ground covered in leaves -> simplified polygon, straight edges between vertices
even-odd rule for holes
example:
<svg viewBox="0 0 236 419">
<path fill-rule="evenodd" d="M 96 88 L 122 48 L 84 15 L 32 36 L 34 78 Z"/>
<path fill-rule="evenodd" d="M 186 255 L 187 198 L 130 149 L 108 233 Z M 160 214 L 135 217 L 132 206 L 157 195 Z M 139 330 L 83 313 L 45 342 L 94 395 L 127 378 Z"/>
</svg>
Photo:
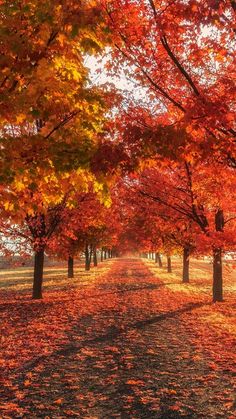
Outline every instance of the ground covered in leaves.
<svg viewBox="0 0 236 419">
<path fill-rule="evenodd" d="M 192 285 L 182 285 L 178 275 L 170 275 L 155 267 L 154 263 L 132 258 L 107 261 L 89 273 L 83 273 L 81 268 L 73 280 L 67 280 L 64 271 L 51 271 L 46 277 L 44 300 L 31 302 L 30 297 L 30 281 L 22 276 L 10 279 L 4 286 L 1 293 L 1 347 L 0 364 L 1 370 L 0 418 L 85 418 L 89 419 L 132 418 L 235 418 L 234 384 L 235 380 L 235 297 L 232 290 L 232 277 L 226 285 L 226 302 L 212 305 L 210 293 L 195 277 Z M 204 266 L 198 270 L 204 272 Z"/>
</svg>

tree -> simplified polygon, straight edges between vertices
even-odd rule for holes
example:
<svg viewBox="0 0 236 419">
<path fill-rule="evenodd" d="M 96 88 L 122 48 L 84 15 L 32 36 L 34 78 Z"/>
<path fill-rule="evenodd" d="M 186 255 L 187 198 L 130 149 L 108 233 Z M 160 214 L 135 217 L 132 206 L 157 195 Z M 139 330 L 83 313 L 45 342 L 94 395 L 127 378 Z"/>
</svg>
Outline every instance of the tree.
<svg viewBox="0 0 236 419">
<path fill-rule="evenodd" d="M 109 106 L 109 94 L 90 84 L 87 70 L 84 64 L 84 55 L 98 53 L 107 41 L 106 28 L 102 19 L 100 8 L 92 1 L 72 1 L 64 6 L 60 1 L 43 3 L 36 0 L 17 3 L 5 1 L 0 4 L 1 15 L 2 57 L 0 64 L 1 113 L 0 122 L 1 135 L 0 144 L 1 171 L 0 172 L 1 214 L 10 218 L 2 222 L 8 231 L 14 232 L 15 238 L 19 232 L 21 237 L 26 234 L 25 229 L 29 232 L 29 241 L 35 251 L 35 287 L 33 298 L 41 298 L 43 266 L 43 258 L 45 247 L 61 221 L 62 207 L 73 204 L 74 190 L 82 191 L 90 181 L 96 183 L 98 189 L 102 189 L 101 182 L 96 181 L 90 170 L 90 163 L 96 151 L 100 136 L 104 136 L 105 115 Z"/>
<path fill-rule="evenodd" d="M 187 222 L 190 222 L 197 227 L 197 246 L 204 251 L 212 251 L 213 257 L 213 301 L 223 301 L 223 296 L 221 258 L 223 249 L 231 248 L 235 245 L 233 235 L 234 230 L 233 201 L 230 199 L 234 185 L 232 174 L 234 175 L 234 171 L 232 168 L 224 169 L 223 175 L 220 171 L 215 172 L 216 165 L 211 166 L 209 158 L 208 163 L 190 162 L 176 163 L 174 167 L 168 164 L 161 169 L 156 167 L 145 169 L 142 173 L 139 180 L 135 182 L 133 186 L 137 192 L 147 199 L 156 202 L 162 211 L 166 208 L 174 212 L 173 221 L 176 221 L 176 215 Z M 228 219 L 224 221 L 223 212 Z M 230 225 L 232 230 L 230 235 Z M 161 189 L 158 185 L 162 185 Z"/>
<path fill-rule="evenodd" d="M 233 21 L 235 9 L 230 1 L 212 3 L 211 0 L 202 3 L 196 0 L 185 2 L 178 0 L 174 2 L 149 0 L 133 1 L 112 0 L 104 3 L 104 9 L 107 15 L 107 21 L 113 36 L 112 40 L 113 46 L 111 62 L 108 69 L 112 72 L 122 71 L 140 87 L 145 88 L 145 102 L 151 113 L 160 116 L 166 115 L 165 125 L 177 124 L 181 127 L 187 129 L 193 150 L 200 145 L 215 154 L 221 160 L 227 161 L 231 165 L 235 166 L 234 136 L 235 137 L 233 97 L 234 93 L 234 53 L 231 45 L 235 45 Z"/>
<path fill-rule="evenodd" d="M 31 247 L 35 255 L 34 281 L 33 290 L 33 298 L 36 299 L 42 298 L 43 267 L 44 259 L 44 254 L 46 249 L 62 223 L 62 220 L 64 224 L 68 216 L 68 210 L 79 204 L 79 199 L 83 200 L 87 190 L 93 186 L 98 189 L 99 185 L 94 176 L 87 170 L 81 170 L 59 175 L 55 176 L 53 168 L 50 175 L 47 170 L 47 177 L 42 176 L 41 180 L 38 183 L 37 188 L 33 193 L 31 188 L 26 189 L 24 184 L 19 190 L 18 183 L 16 183 L 16 189 L 13 189 L 14 183 L 8 190 L 8 200 L 5 201 L 5 213 L 6 221 L 2 223 L 2 232 L 14 240 L 17 237 L 23 238 L 22 247 L 24 251 L 25 244 Z M 78 200 L 79 190 L 81 195 Z M 102 184 L 99 189 L 102 191 Z"/>
</svg>

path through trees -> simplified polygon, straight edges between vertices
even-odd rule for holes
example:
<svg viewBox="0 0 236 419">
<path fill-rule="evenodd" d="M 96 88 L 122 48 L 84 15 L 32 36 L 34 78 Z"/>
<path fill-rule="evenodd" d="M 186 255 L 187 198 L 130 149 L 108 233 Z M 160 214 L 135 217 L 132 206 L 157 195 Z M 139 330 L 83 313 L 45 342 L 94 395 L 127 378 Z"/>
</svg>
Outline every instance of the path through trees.
<svg viewBox="0 0 236 419">
<path fill-rule="evenodd" d="M 17 302 L 13 291 L 8 292 L 8 302 L 1 301 L 1 318 L 6 329 L 3 355 L 6 361 L 2 366 L 2 375 L 5 379 L 1 399 L 1 417 L 31 417 L 134 418 L 189 418 L 212 417 L 233 418 L 234 351 L 233 346 L 234 331 L 216 321 L 230 313 L 231 303 L 211 304 L 207 295 L 181 292 L 178 288 L 170 287 L 152 273 L 145 262 L 137 258 L 108 260 L 99 267 L 95 276 L 94 272 L 86 273 L 90 278 L 78 278 L 75 274 L 74 284 L 55 285 L 47 293 L 47 297 L 42 301 L 29 302 L 23 291 Z M 14 344 L 11 351 L 10 338 Z M 13 328 L 17 320 L 18 329 Z"/>
</svg>

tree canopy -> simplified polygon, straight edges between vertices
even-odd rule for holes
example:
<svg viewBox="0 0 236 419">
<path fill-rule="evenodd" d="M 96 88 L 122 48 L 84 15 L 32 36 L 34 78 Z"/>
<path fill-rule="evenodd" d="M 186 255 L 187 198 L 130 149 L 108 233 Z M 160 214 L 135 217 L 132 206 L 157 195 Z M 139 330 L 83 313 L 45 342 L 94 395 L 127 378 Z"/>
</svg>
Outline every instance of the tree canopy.
<svg viewBox="0 0 236 419">
<path fill-rule="evenodd" d="M 235 211 L 234 196 L 236 183 L 235 114 L 235 1 L 159 0 L 39 1 L 15 1 L 3 0 L 0 6 L 0 133 L 0 177 L 2 250 L 24 251 L 35 252 L 34 298 L 42 298 L 43 262 L 44 253 L 63 258 L 74 257 L 84 251 L 88 268 L 92 255 L 96 260 L 97 250 L 120 253 L 130 250 L 171 254 L 213 255 L 213 301 L 223 301 L 222 268 L 222 254 L 235 250 Z M 99 71 L 116 78 L 121 74 L 132 83 L 133 91 L 107 83 L 99 85 L 91 81 L 85 58 L 91 55 L 101 59 Z M 7 248 L 4 238 L 9 237 L 13 244 Z"/>
</svg>

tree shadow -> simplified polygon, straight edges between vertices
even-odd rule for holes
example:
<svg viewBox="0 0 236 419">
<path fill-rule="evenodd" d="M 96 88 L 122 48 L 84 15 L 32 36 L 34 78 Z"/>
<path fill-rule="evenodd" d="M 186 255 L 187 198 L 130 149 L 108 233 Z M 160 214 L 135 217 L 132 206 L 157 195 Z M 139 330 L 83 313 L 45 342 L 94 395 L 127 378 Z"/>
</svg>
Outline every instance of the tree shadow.
<svg viewBox="0 0 236 419">
<path fill-rule="evenodd" d="M 163 287 L 167 285 L 171 285 L 174 283 L 163 283 L 158 285 L 152 284 L 148 284 L 144 286 L 125 287 L 121 289 L 114 290 L 106 292 L 102 292 L 95 294 L 77 298 L 78 301 L 92 299 L 96 298 L 105 297 L 109 295 L 124 294 L 130 292 L 145 291 L 143 290 L 151 291 L 156 290 Z M 13 301 L 6 302 L 0 303 L 0 313 L 6 309 L 10 307 L 17 308 L 17 310 L 23 309 L 27 305 L 33 304 L 38 305 L 38 304 L 43 305 L 46 309 L 48 305 L 51 307 L 56 305 L 61 301 L 54 301 L 36 300 L 32 300 L 31 295 L 25 292 L 29 289 L 23 290 L 21 294 L 23 294 L 27 297 L 25 300 Z M 67 291 L 67 286 L 63 284 L 60 288 L 58 285 L 50 285 L 45 284 L 43 289 L 53 290 Z M 82 290 L 88 288 L 91 284 L 86 280 L 80 280 L 82 285 L 80 289 Z M 69 284 L 74 290 L 78 289 L 75 282 L 74 284 Z M 32 317 L 35 309 L 31 311 Z M 117 285 L 115 282 L 114 284 L 116 287 Z M 16 291 L 19 293 L 21 291 Z M 112 284 L 110 284 L 109 289 L 110 287 Z"/>
<path fill-rule="evenodd" d="M 91 339 L 86 339 L 78 343 L 74 342 L 74 341 L 64 345 L 64 347 L 57 350 L 48 355 L 44 355 L 40 356 L 35 359 L 25 363 L 23 367 L 18 368 L 15 372 L 23 375 L 30 371 L 34 368 L 41 363 L 47 362 L 51 359 L 54 363 L 54 359 L 61 356 L 65 357 L 73 354 L 78 352 L 83 349 L 90 346 L 101 343 L 110 343 L 119 337 L 119 336 L 124 335 L 134 330 L 138 330 L 143 329 L 149 326 L 168 319 L 175 318 L 182 314 L 204 306 L 211 305 L 211 303 L 202 303 L 189 303 L 180 309 L 157 315 L 148 319 L 142 320 L 137 321 L 132 323 L 129 323 L 125 326 L 119 327 L 112 325 L 107 329 L 106 333 L 102 334 Z M 87 316 L 84 316 L 86 321 Z M 80 321 L 83 320 L 83 316 Z"/>
</svg>

